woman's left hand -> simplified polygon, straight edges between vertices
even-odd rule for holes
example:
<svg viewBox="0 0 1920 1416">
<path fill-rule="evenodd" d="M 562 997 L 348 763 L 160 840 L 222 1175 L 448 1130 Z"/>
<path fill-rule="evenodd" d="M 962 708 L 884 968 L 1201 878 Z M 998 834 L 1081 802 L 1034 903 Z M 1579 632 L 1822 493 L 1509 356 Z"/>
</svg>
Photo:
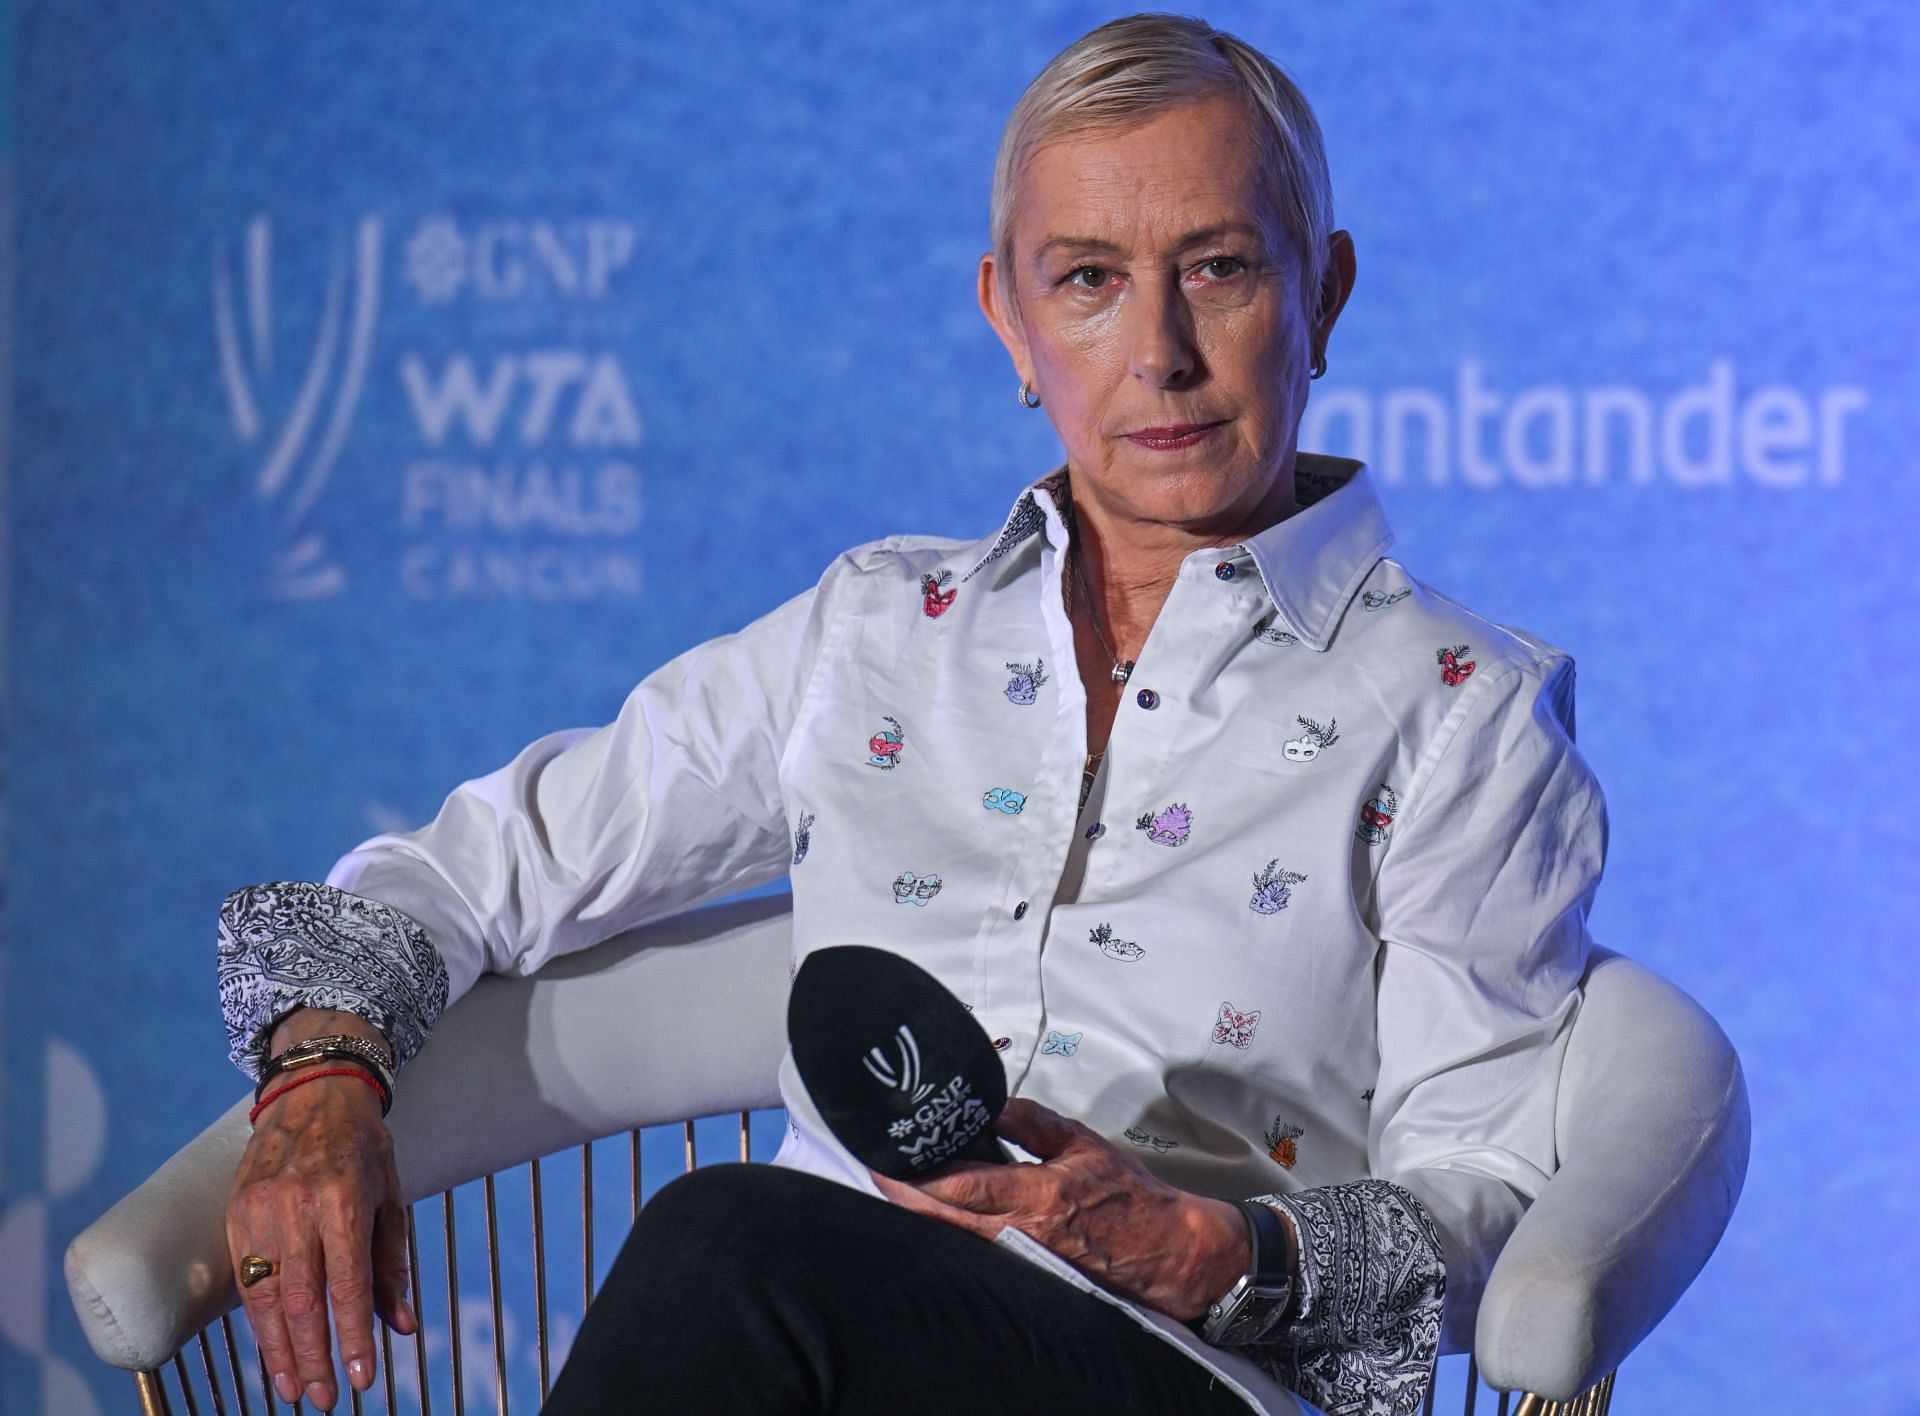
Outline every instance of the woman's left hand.
<svg viewBox="0 0 1920 1416">
<path fill-rule="evenodd" d="M 893 1203 L 953 1224 L 991 1241 L 1009 1224 L 1068 1260 L 1104 1286 L 1185 1322 L 1198 1317 L 1246 1271 L 1252 1253 L 1245 1220 L 1233 1205 L 1168 1186 L 1087 1127 L 1026 1098 L 1009 1100 L 998 1123 L 999 1134 L 1039 1158 L 1039 1164 L 962 1163 L 929 1180 L 907 1185 L 875 1174 L 876 1184 Z"/>
</svg>

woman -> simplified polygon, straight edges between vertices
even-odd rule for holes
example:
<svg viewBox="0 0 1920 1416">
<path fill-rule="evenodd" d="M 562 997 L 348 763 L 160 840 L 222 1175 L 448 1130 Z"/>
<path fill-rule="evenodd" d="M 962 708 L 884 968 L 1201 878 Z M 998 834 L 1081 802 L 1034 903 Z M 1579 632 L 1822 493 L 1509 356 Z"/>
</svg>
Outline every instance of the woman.
<svg viewBox="0 0 1920 1416">
<path fill-rule="evenodd" d="M 1003 1053 L 1013 1094 L 1001 1131 L 1038 1163 L 957 1171 L 914 1187 L 876 1180 L 825 1133 L 787 1063 L 781 1079 L 793 1125 L 776 1167 L 733 1167 L 675 1182 L 645 1210 L 575 1345 L 550 1410 L 601 1410 L 638 1383 L 663 1410 L 1243 1409 L 1413 1412 L 1437 1350 L 1467 1347 L 1486 1269 L 1553 1167 L 1553 1092 L 1589 943 L 1584 921 L 1605 855 L 1605 804 L 1572 739 L 1573 661 L 1553 646 L 1465 611 L 1383 554 L 1392 538 L 1364 467 L 1296 451 L 1297 424 L 1355 274 L 1352 240 L 1334 229 L 1321 138 L 1306 103 L 1270 60 L 1195 20 L 1143 15 L 1102 26 L 1059 54 L 1023 95 L 1002 138 L 979 301 L 1017 368 L 1021 402 L 1048 415 L 1068 455 L 980 542 L 898 536 L 844 554 L 810 592 L 649 675 L 606 728 L 543 737 L 502 770 L 459 788 L 429 827 L 364 843 L 319 883 L 237 890 L 221 911 L 222 996 L 236 1061 L 268 1083 L 228 1216 L 245 1301 L 281 1394 L 332 1404 L 328 1303 L 352 1384 L 372 1382 L 372 1309 L 411 1333 L 391 1150 L 377 1109 L 442 1008 L 485 970 L 528 971 L 559 952 L 790 873 L 797 960 L 828 943 L 880 941 L 925 965 L 968 1003 Z M 324 1034 L 323 1066 L 288 1071 L 287 1047 Z"/>
</svg>

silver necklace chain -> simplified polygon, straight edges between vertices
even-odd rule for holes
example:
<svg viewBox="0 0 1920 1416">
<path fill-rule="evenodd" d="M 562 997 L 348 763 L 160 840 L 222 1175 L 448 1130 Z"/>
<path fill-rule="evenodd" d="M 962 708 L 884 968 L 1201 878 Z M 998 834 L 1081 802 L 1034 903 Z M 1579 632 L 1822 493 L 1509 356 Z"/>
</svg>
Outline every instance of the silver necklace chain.
<svg viewBox="0 0 1920 1416">
<path fill-rule="evenodd" d="M 1116 684 L 1125 684 L 1135 666 L 1136 660 L 1121 661 L 1101 629 L 1098 613 L 1084 575 L 1078 550 L 1077 526 L 1068 551 L 1076 584 L 1088 611 L 1089 621 L 1102 648 L 1112 662 L 1111 679 Z"/>
</svg>

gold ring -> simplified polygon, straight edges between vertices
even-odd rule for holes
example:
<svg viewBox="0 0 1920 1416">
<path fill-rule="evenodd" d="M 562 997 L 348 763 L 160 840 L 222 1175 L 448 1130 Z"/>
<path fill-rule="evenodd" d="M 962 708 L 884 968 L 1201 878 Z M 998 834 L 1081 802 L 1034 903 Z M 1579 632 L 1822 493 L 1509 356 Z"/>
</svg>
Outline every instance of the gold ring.
<svg viewBox="0 0 1920 1416">
<path fill-rule="evenodd" d="M 242 1258 L 240 1268 L 240 1281 L 243 1287 L 250 1287 L 260 1281 L 277 1273 L 281 1267 L 278 1261 L 255 1255 L 247 1255 Z"/>
</svg>

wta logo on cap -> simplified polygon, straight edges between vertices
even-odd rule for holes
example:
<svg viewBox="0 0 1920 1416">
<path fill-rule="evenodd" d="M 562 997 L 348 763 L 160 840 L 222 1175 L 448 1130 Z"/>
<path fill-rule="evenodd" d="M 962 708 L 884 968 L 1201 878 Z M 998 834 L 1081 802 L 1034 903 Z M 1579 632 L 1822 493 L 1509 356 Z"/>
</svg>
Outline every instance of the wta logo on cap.
<svg viewBox="0 0 1920 1416">
<path fill-rule="evenodd" d="M 936 1094 L 934 1084 L 922 1081 L 920 1051 L 910 1026 L 902 1023 L 895 1032 L 891 1058 L 878 1046 L 870 1048 L 861 1063 L 876 1081 L 907 1098 L 914 1110 L 889 1122 L 887 1132 L 912 1171 L 932 1170 L 958 1157 L 991 1125 L 993 1117 L 964 1076 L 956 1075 Z"/>
<path fill-rule="evenodd" d="M 920 1057 L 918 1047 L 910 1027 L 902 1023 L 893 1040 L 899 1063 L 890 1062 L 879 1047 L 872 1047 L 862 1061 L 869 1074 L 889 1088 L 899 1090 L 914 1103 L 919 1103 L 933 1090 L 932 1084 L 920 1082 Z"/>
<path fill-rule="evenodd" d="M 1002 1164 L 1009 1158 L 992 1131 L 1006 1100 L 1006 1070 L 989 1037 L 966 1006 L 927 970 L 890 951 L 862 945 L 835 945 L 809 951 L 794 974 L 788 1000 L 787 1029 L 794 1069 L 825 1126 L 848 1151 L 876 1172 L 897 1179 L 923 1177 L 956 1159 Z"/>
<path fill-rule="evenodd" d="M 913 1171 L 933 1170 L 961 1156 L 990 1126 L 994 1118 L 963 1076 L 956 1076 L 937 1092 L 929 1085 L 923 1089 L 933 1094 L 910 1113 L 892 1120 L 886 1131 Z"/>
</svg>

